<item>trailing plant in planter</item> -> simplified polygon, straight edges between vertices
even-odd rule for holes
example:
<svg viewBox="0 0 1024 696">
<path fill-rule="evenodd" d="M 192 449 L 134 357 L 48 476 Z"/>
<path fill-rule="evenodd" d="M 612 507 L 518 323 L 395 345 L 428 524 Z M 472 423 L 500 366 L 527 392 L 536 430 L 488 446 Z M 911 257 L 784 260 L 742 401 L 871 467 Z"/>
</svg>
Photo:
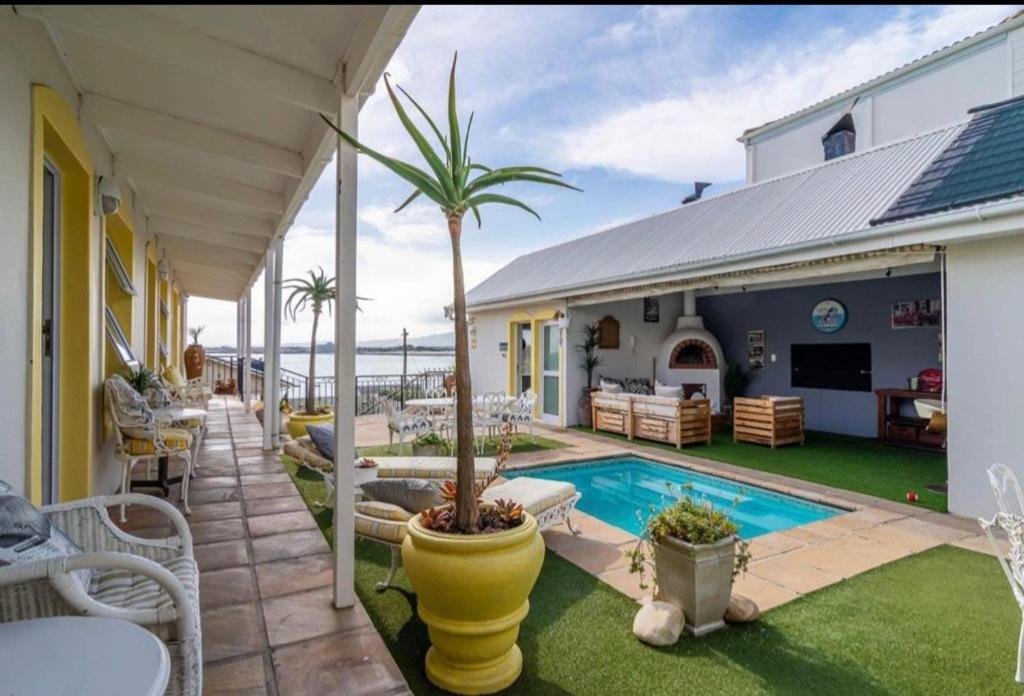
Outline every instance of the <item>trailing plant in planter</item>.
<svg viewBox="0 0 1024 696">
<path fill-rule="evenodd" d="M 414 456 L 438 456 L 447 445 L 447 441 L 434 431 L 417 436 L 412 443 L 412 448 Z"/>
<path fill-rule="evenodd" d="M 591 394 L 594 389 L 592 385 L 594 370 L 602 364 L 601 358 L 597 353 L 600 336 L 600 325 L 595 322 L 582 327 L 583 340 L 574 347 L 579 356 L 578 366 L 587 373 L 586 385 L 578 403 L 578 413 L 581 425 L 588 427 L 592 425 L 591 400 Z"/>
<path fill-rule="evenodd" d="M 685 613 L 687 630 L 696 635 L 703 635 L 724 625 L 723 616 L 728 608 L 733 578 L 746 570 L 750 557 L 748 544 L 738 536 L 737 526 L 724 511 L 714 508 L 709 501 L 696 499 L 688 493 L 675 494 L 674 486 L 668 484 L 669 492 L 676 495 L 674 502 L 659 510 L 652 507 L 651 514 L 635 547 L 627 552 L 630 572 L 640 575 L 640 588 L 647 589 L 646 576 L 649 568 L 654 567 L 656 598 L 678 605 Z"/>
</svg>

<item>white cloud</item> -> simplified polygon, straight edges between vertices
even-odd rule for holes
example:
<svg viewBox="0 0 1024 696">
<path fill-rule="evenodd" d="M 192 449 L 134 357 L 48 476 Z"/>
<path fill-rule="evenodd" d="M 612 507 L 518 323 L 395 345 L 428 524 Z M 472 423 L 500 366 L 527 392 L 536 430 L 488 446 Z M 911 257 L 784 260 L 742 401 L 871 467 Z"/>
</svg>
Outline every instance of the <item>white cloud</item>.
<svg viewBox="0 0 1024 696">
<path fill-rule="evenodd" d="M 827 32 L 824 38 L 798 45 L 770 46 L 715 77 L 694 81 L 687 94 L 656 94 L 643 99 L 632 97 L 598 117 L 566 130 L 560 135 L 558 151 L 566 161 L 577 167 L 598 167 L 671 181 L 702 179 L 725 181 L 743 178 L 744 150 L 734 140 L 746 128 L 777 118 L 853 86 L 964 37 L 966 33 L 993 25 L 1009 12 L 1005 6 L 953 6 L 928 15 L 906 11 L 866 35 L 852 38 L 839 29 Z"/>
</svg>

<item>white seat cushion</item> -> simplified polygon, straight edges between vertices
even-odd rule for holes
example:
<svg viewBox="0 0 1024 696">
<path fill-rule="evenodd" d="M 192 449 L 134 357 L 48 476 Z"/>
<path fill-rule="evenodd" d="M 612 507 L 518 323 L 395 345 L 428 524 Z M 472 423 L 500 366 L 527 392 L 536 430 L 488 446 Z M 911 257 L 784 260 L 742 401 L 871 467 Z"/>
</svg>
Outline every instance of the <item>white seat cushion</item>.
<svg viewBox="0 0 1024 696">
<path fill-rule="evenodd" d="M 519 477 L 491 487 L 483 492 L 482 497 L 485 501 L 493 502 L 499 499 L 512 500 L 522 505 L 527 512 L 535 516 L 568 500 L 576 494 L 576 488 L 572 483 L 525 477 Z"/>
<path fill-rule="evenodd" d="M 151 578 L 124 570 L 96 571 L 92 579 L 89 594 L 98 601 L 108 605 L 130 610 L 159 609 L 170 607 L 173 603 L 170 595 Z M 179 557 L 159 563 L 181 581 L 194 604 L 198 608 L 198 571 L 195 561 L 189 557 Z"/>
</svg>

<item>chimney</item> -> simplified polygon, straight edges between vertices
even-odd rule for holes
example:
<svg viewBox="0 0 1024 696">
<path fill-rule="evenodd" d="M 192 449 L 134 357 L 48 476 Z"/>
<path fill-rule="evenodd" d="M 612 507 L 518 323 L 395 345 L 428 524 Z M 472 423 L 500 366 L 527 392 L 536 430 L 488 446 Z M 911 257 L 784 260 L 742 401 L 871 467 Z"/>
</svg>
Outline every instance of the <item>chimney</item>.
<svg viewBox="0 0 1024 696">
<path fill-rule="evenodd" d="M 853 153 L 856 146 L 856 131 L 851 113 L 847 112 L 836 122 L 822 138 L 825 161 Z"/>
<path fill-rule="evenodd" d="M 680 202 L 684 205 L 695 201 L 701 199 L 703 191 L 704 190 L 712 185 L 710 182 L 698 182 L 700 181 L 694 183 L 694 193 L 687 196 Z"/>
</svg>

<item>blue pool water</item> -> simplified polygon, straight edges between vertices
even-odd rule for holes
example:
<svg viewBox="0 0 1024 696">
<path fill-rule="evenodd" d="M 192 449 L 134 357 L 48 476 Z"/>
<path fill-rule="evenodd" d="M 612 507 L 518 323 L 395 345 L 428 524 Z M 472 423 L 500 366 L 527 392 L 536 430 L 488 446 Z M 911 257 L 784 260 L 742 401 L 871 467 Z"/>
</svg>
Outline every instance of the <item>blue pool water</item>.
<svg viewBox="0 0 1024 696">
<path fill-rule="evenodd" d="M 661 508 L 675 499 L 666 486 L 667 481 L 672 483 L 676 494 L 680 493 L 682 486 L 692 485 L 692 489 L 682 489 L 695 499 L 710 501 L 713 506 L 729 515 L 738 526 L 740 537 L 747 539 L 832 517 L 845 511 L 839 509 L 717 477 L 634 457 L 626 457 L 574 464 L 526 469 L 504 474 L 509 478 L 524 476 L 571 482 L 583 496 L 576 507 L 592 516 L 638 536 L 650 513 L 650 505 Z"/>
</svg>

